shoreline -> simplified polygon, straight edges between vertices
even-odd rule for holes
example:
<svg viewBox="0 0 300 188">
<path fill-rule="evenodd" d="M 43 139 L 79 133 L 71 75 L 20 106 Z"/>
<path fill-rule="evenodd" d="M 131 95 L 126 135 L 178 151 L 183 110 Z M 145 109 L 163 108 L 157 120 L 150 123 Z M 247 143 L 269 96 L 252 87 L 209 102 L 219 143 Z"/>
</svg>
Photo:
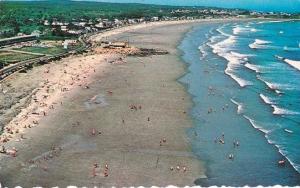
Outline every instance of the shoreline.
<svg viewBox="0 0 300 188">
<path fill-rule="evenodd" d="M 238 119 L 237 106 L 231 102 L 226 101 L 224 96 L 219 96 L 218 100 L 223 103 L 209 102 L 214 96 L 206 96 L 206 90 L 210 87 L 214 87 L 222 93 L 225 93 L 226 96 L 235 95 L 234 92 L 227 91 L 227 87 L 240 89 L 235 82 L 223 74 L 226 67 L 226 62 L 222 59 L 218 60 L 209 50 L 205 50 L 206 55 L 206 59 L 199 63 L 199 56 L 195 55 L 198 48 L 197 44 L 205 44 L 206 39 L 198 39 L 202 30 L 209 30 L 198 27 L 183 42 L 181 48 L 185 48 L 188 53 L 183 55 L 183 61 L 194 71 L 188 71 L 181 81 L 187 86 L 188 93 L 192 96 L 193 104 L 191 115 L 195 122 L 194 127 L 188 130 L 188 135 L 194 138 L 194 132 L 200 133 L 205 131 L 206 135 L 198 141 L 195 140 L 192 144 L 196 154 L 206 161 L 209 167 L 206 172 L 208 179 L 200 180 L 196 182 L 203 186 L 221 185 L 236 186 L 242 186 L 246 184 L 252 186 L 262 185 L 267 186 L 273 185 L 274 182 L 283 185 L 297 185 L 297 177 L 300 178 L 293 166 L 288 163 L 284 169 L 278 169 L 276 162 L 284 157 L 274 145 L 270 145 L 263 134 L 255 129 L 246 121 L 242 117 L 238 124 L 231 119 Z M 244 141 L 246 137 L 250 137 L 257 142 L 257 146 L 266 151 L 266 154 L 257 156 L 254 153 L 253 157 L 257 157 L 257 159 L 267 161 L 261 164 L 262 172 L 256 172 L 257 167 L 252 169 L 248 166 L 243 166 L 244 170 L 249 169 L 253 170 L 248 174 L 259 173 L 257 180 L 247 178 L 247 172 L 239 171 L 241 167 L 232 168 L 235 164 L 247 159 L 248 152 L 252 149 L 250 144 Z M 232 151 L 224 149 L 213 143 L 214 136 L 219 136 L 216 134 L 220 134 L 224 131 L 227 137 L 239 138 L 241 142 L 243 153 L 236 153 L 237 156 L 234 162 L 226 162 L 225 157 L 216 157 L 220 154 L 225 155 L 221 152 L 237 152 L 238 150 Z M 222 118 L 227 124 L 238 125 L 247 125 L 243 130 L 250 133 L 248 135 L 240 131 L 232 133 L 233 126 L 230 125 L 218 126 L 223 124 L 215 119 Z M 229 104 L 228 112 L 222 115 L 222 110 L 218 112 L 218 109 L 210 115 L 205 110 L 210 107 L 223 109 L 221 104 Z M 217 67 L 210 67 L 209 65 L 212 61 L 207 59 L 213 59 Z M 273 180 L 274 177 L 281 177 L 287 180 Z M 234 177 L 238 172 L 240 179 Z M 237 131 L 242 128 L 236 125 Z M 195 44 L 191 44 L 194 40 L 198 40 Z M 230 169 L 231 173 L 223 169 Z M 217 28 L 220 26 L 215 26 L 211 28 Z M 196 125 L 202 125 L 200 128 Z M 244 151 L 246 156 L 243 156 Z M 259 156 L 264 156 L 263 159 Z M 268 168 L 273 169 L 268 171 Z M 190 82 L 192 79 L 194 83 Z M 230 128 L 231 132 L 227 130 Z M 227 115 L 231 118 L 226 117 Z"/>
<path fill-rule="evenodd" d="M 44 65 L 29 71 L 29 79 L 35 79 L 34 74 L 41 73 L 48 66 L 56 65 L 52 72 L 61 72 L 55 76 L 62 75 L 65 68 L 71 68 L 65 72 L 74 76 L 80 75 L 81 80 L 88 79 L 82 83 L 79 79 L 76 87 L 62 97 L 54 97 L 52 103 L 56 103 L 57 109 L 53 110 L 31 128 L 24 131 L 25 140 L 20 137 L 6 144 L 9 149 L 16 146 L 18 157 L 0 157 L 1 163 L 8 162 L 4 167 L 0 167 L 0 177 L 9 177 L 3 184 L 13 185 L 20 184 L 30 179 L 25 185 L 33 186 L 37 181 L 39 185 L 47 186 L 68 185 L 59 176 L 83 186 L 90 185 L 108 186 L 151 185 L 165 186 L 171 184 L 179 186 L 192 185 L 200 178 L 206 178 L 206 161 L 202 161 L 192 152 L 189 131 L 195 125 L 191 112 L 194 107 L 193 95 L 188 92 L 188 84 L 179 80 L 189 74 L 189 66 L 183 58 L 184 53 L 179 47 L 184 37 L 196 27 L 206 23 L 224 23 L 248 19 L 226 20 L 203 20 L 166 23 L 161 22 L 148 25 L 135 25 L 110 31 L 104 35 L 92 38 L 97 41 L 105 38 L 118 41 L 130 38 L 130 44 L 136 47 L 167 49 L 168 55 L 140 57 L 118 55 L 112 54 L 107 55 L 99 54 L 88 54 L 71 57 L 61 60 L 59 64 L 53 63 Z M 100 168 L 95 177 L 91 177 L 93 164 L 99 162 Z M 109 165 L 110 173 L 108 178 L 103 175 L 102 168 L 105 163 Z M 88 71 L 86 78 L 79 73 L 83 70 Z M 84 67 L 78 67 L 81 62 L 90 62 Z M 11 171 L 3 173 L 1 169 L 10 169 Z M 83 169 L 78 169 L 80 165 L 76 165 L 79 161 Z M 127 108 L 137 107 L 136 111 Z M 99 133 L 96 137 L 92 131 Z M 67 67 L 62 66 L 69 61 Z M 43 132 L 49 130 L 49 135 Z M 88 180 L 82 180 L 84 175 Z M 168 31 L 174 35 L 167 35 Z M 51 155 L 52 151 L 58 155 Z M 45 138 L 52 135 L 54 138 Z M 74 175 L 65 175 L 74 172 Z M 17 79 L 21 77 L 18 72 Z M 37 176 L 32 178 L 29 174 Z M 119 57 L 123 60 L 118 62 Z M 180 170 L 176 171 L 178 165 Z M 77 70 L 72 69 L 77 66 Z M 29 146 L 29 151 L 25 148 Z M 188 170 L 183 172 L 183 168 Z M 57 181 L 57 185 L 52 183 Z"/>
<path fill-rule="evenodd" d="M 264 20 L 272 20 L 274 19 L 263 18 L 265 19 L 257 18 L 252 18 L 248 19 L 240 18 L 235 18 L 233 19 L 208 19 L 210 20 L 205 19 L 187 20 L 171 21 L 153 22 L 141 24 L 133 25 L 125 26 L 127 27 L 116 28 L 112 30 L 97 34 L 91 36 L 90 39 L 94 42 L 99 42 L 102 38 L 111 36 L 119 34 L 123 32 L 129 31 L 133 31 L 137 29 L 142 29 L 146 27 L 157 27 L 165 25 L 171 25 L 186 24 L 216 22 L 228 22 L 235 21 Z M 24 107 L 28 106 L 29 101 L 28 100 L 22 105 L 17 106 L 20 102 L 21 101 L 17 101 L 13 103 L 13 108 L 16 108 L 16 111 L 18 115 Z M 9 117 L 9 121 L 5 120 L 4 122 L 0 122 L 0 126 L 4 129 L 5 124 L 10 123 L 14 119 Z M 0 84 L 0 88 L 4 94 L 5 89 L 2 85 L 3 83 L 2 81 Z M 30 91 L 32 92 L 27 92 L 27 95 L 34 95 L 34 91 Z M 61 61 L 64 61 L 64 59 L 72 58 L 75 56 L 69 56 L 71 57 L 63 58 Z M 54 64 L 59 61 L 55 61 L 48 64 L 49 65 Z M 184 34 L 182 34 L 180 41 L 184 38 Z M 74 57 L 80 57 L 83 55 L 77 55 Z M 37 85 L 33 88 L 37 88 L 38 86 Z M 5 79 L 11 80 L 13 80 L 9 78 Z M 42 65 L 41 67 L 45 66 L 46 65 Z M 8 109 L 3 108 L 6 110 Z M 23 97 L 22 100 L 24 99 L 25 100 Z M 14 76 L 17 77 L 19 76 Z"/>
<path fill-rule="evenodd" d="M 118 114 L 121 108 L 123 101 L 118 99 L 118 96 L 114 97 L 116 95 L 122 96 L 122 92 L 119 94 L 117 87 L 111 88 L 107 88 L 106 82 L 110 82 L 109 87 L 113 87 L 114 84 L 120 85 L 116 79 L 125 75 L 119 75 L 120 69 L 128 70 L 127 76 L 132 75 L 132 71 L 142 70 L 147 72 L 147 80 L 150 80 L 148 85 L 146 81 L 146 88 L 145 88 L 145 83 L 140 82 L 136 82 L 136 78 L 131 79 L 127 77 L 127 84 L 139 84 L 135 86 L 140 87 L 141 91 L 146 91 L 143 98 L 138 99 L 139 103 L 144 103 L 141 112 L 135 112 L 142 114 L 138 115 L 144 117 L 136 117 L 130 112 L 120 112 L 128 115 L 122 115 L 126 125 L 128 120 L 132 125 L 127 125 L 131 127 L 127 132 L 124 136 L 128 137 L 121 143 L 113 138 L 99 138 L 103 144 L 96 146 L 104 149 L 100 149 L 108 152 L 101 153 L 107 160 L 112 157 L 106 145 L 110 145 L 113 143 L 120 143 L 116 145 L 123 145 L 123 143 L 128 143 L 132 151 L 137 150 L 139 154 L 136 156 L 143 155 L 142 160 L 135 165 L 131 164 L 129 165 L 128 169 L 121 169 L 128 174 L 128 178 L 134 178 L 124 182 L 119 182 L 113 177 L 106 178 L 99 174 L 100 180 L 106 182 L 104 185 L 160 185 L 165 186 L 169 184 L 182 185 L 193 185 L 193 181 L 197 178 L 204 176 L 204 169 L 199 166 L 201 162 L 194 158 L 192 153 L 190 153 L 187 138 L 185 135 L 184 129 L 191 126 L 190 121 L 185 109 L 188 109 L 189 99 L 184 90 L 177 81 L 177 78 L 181 76 L 182 73 L 178 75 L 183 64 L 178 56 L 178 49 L 176 48 L 178 43 L 174 44 L 174 39 L 178 42 L 186 31 L 186 28 L 191 28 L 190 24 L 185 24 L 180 30 L 182 31 L 174 31 L 175 38 L 168 39 L 168 43 L 173 41 L 172 45 L 165 43 L 160 45 L 162 49 L 168 48 L 170 55 L 154 56 L 140 58 L 134 57 L 128 57 L 124 58 L 124 63 L 117 65 L 101 65 L 108 68 L 103 68 L 104 73 L 103 74 L 97 71 L 91 80 L 90 87 L 89 89 L 79 87 L 74 90 L 73 94 L 68 94 L 66 95 L 62 105 L 57 104 L 57 109 L 46 115 L 48 116 L 41 118 L 38 123 L 29 129 L 24 130 L 24 134 L 24 139 L 19 137 L 17 141 L 12 138 L 14 141 L 6 143 L 6 147 L 10 149 L 15 146 L 18 151 L 16 157 L 5 157 L 1 156 L 0 160 L 2 164 L 6 161 L 5 165 L 1 167 L 0 177 L 10 177 L 2 182 L 5 184 L 12 185 L 16 185 L 15 183 L 25 182 L 24 186 L 29 185 L 31 181 L 24 182 L 25 178 L 27 180 L 29 174 L 35 175 L 35 180 L 38 177 L 42 177 L 47 174 L 59 174 L 64 175 L 67 173 L 60 171 L 68 165 L 72 168 L 75 164 L 71 165 L 69 161 L 65 161 L 65 157 L 68 156 L 69 151 L 69 147 L 76 147 L 72 145 L 85 144 L 92 144 L 90 138 L 86 135 L 89 129 L 95 129 L 88 125 L 82 125 L 82 121 L 79 126 L 73 123 L 77 116 L 81 116 L 75 111 L 79 108 L 81 114 L 87 113 L 85 116 L 89 116 L 94 113 L 111 116 L 109 110 L 104 108 L 110 108 Z M 140 121 L 145 118 L 147 123 L 147 113 L 149 113 L 148 121 L 151 125 L 145 133 L 145 134 L 149 134 L 146 138 L 135 135 L 140 128 L 136 126 L 140 123 L 126 119 L 127 117 L 141 119 L 137 121 Z M 172 26 L 165 24 L 157 26 L 150 26 L 143 28 L 139 28 L 139 31 L 148 35 L 146 30 L 151 27 L 159 33 L 162 34 L 166 34 L 166 28 L 176 28 L 177 24 L 172 23 Z M 83 109 L 82 103 L 87 100 L 87 95 L 90 100 L 94 97 L 101 102 L 109 104 L 104 106 L 98 105 L 94 106 L 90 109 Z M 87 173 L 86 169 L 90 169 L 93 163 L 90 161 L 92 156 L 85 156 L 91 151 L 82 151 L 81 159 L 87 160 L 89 166 L 83 167 L 82 172 L 84 174 L 88 174 L 88 179 L 93 182 L 97 180 L 90 179 L 90 172 Z M 39 185 L 56 186 L 52 183 L 56 181 L 58 185 L 64 185 L 65 182 L 59 181 L 55 176 L 49 175 L 51 176 L 44 180 L 38 179 Z M 113 117 L 106 118 L 101 115 L 100 119 L 104 119 L 99 122 L 103 130 L 100 137 L 107 137 L 104 132 L 111 132 L 112 136 L 117 133 L 112 129 L 100 123 L 104 121 L 109 124 Z M 150 43 L 146 36 L 141 37 L 142 39 L 146 41 L 145 45 L 140 43 L 140 35 L 131 43 L 135 46 L 156 47 L 158 43 L 154 42 L 154 38 Z M 155 163 L 161 167 L 152 169 L 151 164 L 145 169 L 149 168 L 148 178 L 142 177 L 144 172 L 145 166 L 142 165 L 147 158 L 151 161 L 158 161 Z M 167 70 L 172 70 L 166 78 L 166 73 L 160 73 L 164 85 L 156 86 L 154 85 L 160 82 L 154 76 L 156 72 L 152 70 L 159 70 L 163 68 Z M 61 149 L 61 152 L 57 158 L 52 156 L 46 160 L 42 159 L 49 156 L 47 155 L 52 151 L 45 148 L 51 148 L 50 144 Z M 67 136 L 75 130 L 67 128 L 66 122 L 72 127 L 81 126 L 87 127 L 84 131 L 82 130 L 75 131 L 77 136 Z M 182 102 L 175 107 L 173 102 L 168 99 L 172 95 L 182 98 Z M 151 98 L 157 95 L 153 91 L 160 92 L 163 100 L 154 104 Z M 85 120 L 94 126 L 100 120 L 95 119 L 96 115 L 91 115 L 95 118 Z M 74 179 L 77 175 L 67 176 L 79 184 L 83 182 L 88 183 L 79 179 Z M 175 166 L 179 166 L 181 172 L 172 172 L 170 168 L 178 168 Z M 134 161 L 135 156 L 130 155 L 125 152 L 125 156 L 130 158 L 130 161 Z M 122 35 L 126 35 L 126 31 L 117 35 L 110 36 L 115 38 L 122 37 Z M 48 64 L 44 66 L 35 68 L 37 73 L 38 68 L 40 72 L 46 66 L 52 66 Z M 117 120 L 115 128 L 123 130 L 117 127 L 125 125 L 118 125 L 121 120 Z M 133 139 L 141 140 L 133 145 L 130 140 Z M 134 87 L 128 87 L 133 89 L 132 95 L 140 96 L 136 93 Z M 126 94 L 125 106 L 130 105 L 127 100 L 129 94 Z M 21 173 L 16 170 L 18 164 L 21 164 Z M 60 102 L 59 98 L 54 98 L 52 102 L 56 103 Z M 166 111 L 164 116 L 159 115 L 158 111 Z M 102 88 L 100 93 L 95 92 L 95 88 Z M 158 142 L 158 140 L 164 138 L 160 147 Z M 137 168 L 137 174 L 132 172 L 132 168 Z M 112 164 L 115 162 L 111 162 L 109 165 L 114 169 L 117 168 Z M 57 138 L 46 138 L 45 135 L 49 136 L 51 135 Z M 61 115 L 69 117 L 63 121 Z M 59 137 L 66 141 L 57 142 Z M 81 60 L 91 57 L 89 56 L 85 57 L 81 56 Z M 164 62 L 165 66 L 158 63 L 159 61 Z M 60 128 L 57 126 L 58 122 L 62 123 Z M 143 150 L 137 149 L 140 148 L 150 148 L 146 150 Z M 49 134 L 42 133 L 48 129 Z M 120 151 L 111 151 L 124 153 L 122 148 Z M 131 30 L 127 34 L 131 35 L 133 31 Z M 167 145 L 163 144 L 165 137 Z M 182 169 L 187 169 L 187 172 L 182 172 Z M 111 176 L 114 176 L 115 170 L 111 170 L 113 171 Z M 64 111 L 68 109 L 73 109 L 73 111 Z M 74 113 L 78 115 L 74 116 L 69 116 Z M 9 168 L 10 170 L 6 172 L 5 168 Z M 98 55 L 95 55 L 96 60 L 98 60 Z M 103 156 L 95 155 L 102 159 Z M 64 58 L 61 62 L 67 62 Z M 169 61 L 177 61 L 175 64 Z M 103 79 L 99 82 L 99 76 Z M 151 107 L 148 111 L 146 106 L 147 106 Z M 157 173 L 161 174 L 158 176 L 153 174 Z M 166 81 L 163 79 L 171 79 L 172 80 Z M 85 150 L 90 147 L 84 148 L 80 150 Z M 167 98 L 163 99 L 163 96 L 168 96 Z M 134 101 L 130 100 L 130 103 L 135 103 Z M 64 71 L 60 66 L 60 71 Z M 165 102 L 165 107 L 161 106 Z M 179 109 L 174 111 L 174 107 Z M 29 146 L 29 150 L 24 147 Z M 70 57 L 69 59 L 74 59 L 74 57 Z M 104 140 L 109 140 L 113 139 L 109 142 Z M 158 41 L 166 40 L 166 38 L 163 39 Z M 66 70 L 67 74 L 70 70 Z M 166 85 L 170 85 L 166 89 Z M 180 125 L 178 129 L 176 125 Z M 22 132 L 23 130 L 19 130 L 18 132 Z M 29 165 L 26 161 L 30 161 Z M 103 87 L 106 87 L 105 92 Z M 173 68 L 166 68 L 170 66 Z M 75 72 L 71 74 L 76 74 L 76 70 Z M 173 92 L 171 88 L 175 89 Z M 150 140 L 146 139 L 148 136 Z M 98 150 L 95 148 L 91 150 Z M 133 177 L 137 175 L 136 179 Z M 156 115 L 159 119 L 155 118 Z M 202 23 L 196 23 L 197 25 Z M 173 60 L 169 60 L 170 57 Z M 138 63 L 142 61 L 144 63 Z M 94 64 L 95 67 L 98 64 Z M 49 127 L 50 124 L 53 127 Z M 43 146 L 39 145 L 43 143 Z M 83 146 L 77 146 L 80 148 Z M 85 82 L 87 85 L 88 81 Z M 81 121 L 76 120 L 75 122 Z M 75 59 L 80 59 L 76 57 Z M 71 65 L 67 67 L 72 67 Z M 165 125 L 161 127 L 164 123 Z M 133 132 L 134 134 L 130 136 Z"/>
</svg>

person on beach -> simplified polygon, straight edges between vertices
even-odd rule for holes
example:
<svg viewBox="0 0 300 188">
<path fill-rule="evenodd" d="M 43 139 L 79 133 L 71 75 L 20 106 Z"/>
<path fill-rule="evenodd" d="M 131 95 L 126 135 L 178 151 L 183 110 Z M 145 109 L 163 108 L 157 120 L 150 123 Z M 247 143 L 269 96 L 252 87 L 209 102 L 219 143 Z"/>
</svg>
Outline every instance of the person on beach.
<svg viewBox="0 0 300 188">
<path fill-rule="evenodd" d="M 17 155 L 17 150 L 14 146 L 11 150 L 6 150 L 6 153 L 11 156 L 14 157 L 18 156 Z"/>
<path fill-rule="evenodd" d="M 5 146 L 2 146 L 1 151 L 0 149 L 0 153 L 6 154 L 4 153 L 6 153 L 6 149 Z"/>
<path fill-rule="evenodd" d="M 95 177 L 97 176 L 96 169 L 98 168 L 98 164 L 96 163 L 94 163 L 92 171 L 92 176 Z"/>
<path fill-rule="evenodd" d="M 221 144 L 225 144 L 225 141 L 223 139 L 219 139 L 219 141 Z"/>
<path fill-rule="evenodd" d="M 104 175 L 104 177 L 108 177 L 108 173 L 109 167 L 108 169 L 108 164 L 105 164 Z"/>
<path fill-rule="evenodd" d="M 208 113 L 209 114 L 213 112 L 213 109 L 211 108 L 209 108 Z"/>
<path fill-rule="evenodd" d="M 285 160 L 283 159 L 284 160 L 279 160 L 278 163 L 279 166 L 285 166 Z"/>
<path fill-rule="evenodd" d="M 214 140 L 215 144 L 216 143 L 218 142 L 218 138 L 216 137 Z"/>
<path fill-rule="evenodd" d="M 96 134 L 96 129 L 94 128 L 92 128 L 91 133 L 92 136 L 95 136 Z"/>
</svg>

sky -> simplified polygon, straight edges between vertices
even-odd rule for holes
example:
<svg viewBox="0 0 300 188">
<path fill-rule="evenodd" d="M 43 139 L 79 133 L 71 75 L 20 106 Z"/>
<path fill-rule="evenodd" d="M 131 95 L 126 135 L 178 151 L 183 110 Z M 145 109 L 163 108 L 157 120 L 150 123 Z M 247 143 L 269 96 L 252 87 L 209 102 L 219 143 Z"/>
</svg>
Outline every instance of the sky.
<svg viewBox="0 0 300 188">
<path fill-rule="evenodd" d="M 183 6 L 181 5 L 198 6 L 211 6 L 229 8 L 243 8 L 251 10 L 266 11 L 271 11 L 294 12 L 299 12 L 300 14 L 300 0 L 83 0 L 86 1 L 90 1 L 109 2 L 132 3 L 162 4 L 169 5 L 178 5 Z"/>
<path fill-rule="evenodd" d="M 133 3 L 156 4 L 170 5 L 189 6 L 208 6 L 228 8 L 241 8 L 250 10 L 265 11 L 287 12 L 294 13 L 300 13 L 300 0 L 74 0 L 77 1 L 91 1 L 108 2 L 129 3 Z M 29 0 L 22 0 L 25 1 L 31 1 Z M 3 1 L 5 0 L 0 0 L 0 2 Z"/>
</svg>

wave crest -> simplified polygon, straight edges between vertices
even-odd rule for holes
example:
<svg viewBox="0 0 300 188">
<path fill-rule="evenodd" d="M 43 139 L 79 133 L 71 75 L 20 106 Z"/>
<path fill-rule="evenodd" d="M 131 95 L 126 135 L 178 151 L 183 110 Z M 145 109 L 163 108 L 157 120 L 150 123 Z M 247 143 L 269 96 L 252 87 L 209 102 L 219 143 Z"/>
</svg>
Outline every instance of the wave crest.
<svg viewBox="0 0 300 188">
<path fill-rule="evenodd" d="M 294 115 L 299 114 L 298 112 L 290 111 L 290 110 L 279 107 L 273 104 L 271 105 L 273 109 L 273 114 L 278 115 Z"/>
<path fill-rule="evenodd" d="M 273 100 L 269 97 L 266 96 L 262 94 L 259 95 L 262 100 L 267 104 L 274 104 Z"/>
<path fill-rule="evenodd" d="M 244 107 L 242 103 L 239 103 L 233 99 L 230 99 L 232 103 L 235 103 L 233 104 L 237 105 L 237 114 L 242 114 L 244 111 Z"/>
<path fill-rule="evenodd" d="M 294 68 L 297 68 L 295 69 L 300 70 L 300 61 L 297 61 L 288 59 L 284 59 L 284 62 L 288 63 L 288 64 Z"/>
<path fill-rule="evenodd" d="M 249 47 L 253 49 L 263 49 L 268 48 L 267 44 L 271 44 L 271 42 L 269 41 L 267 41 L 259 39 L 255 39 L 255 41 L 253 43 L 249 44 Z"/>
</svg>

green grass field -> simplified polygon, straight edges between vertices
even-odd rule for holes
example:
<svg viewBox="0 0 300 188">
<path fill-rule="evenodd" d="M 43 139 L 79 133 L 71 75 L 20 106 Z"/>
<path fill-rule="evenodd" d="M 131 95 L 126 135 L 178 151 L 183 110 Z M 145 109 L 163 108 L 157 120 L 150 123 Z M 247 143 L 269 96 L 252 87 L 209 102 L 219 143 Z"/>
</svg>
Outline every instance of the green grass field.
<svg viewBox="0 0 300 188">
<path fill-rule="evenodd" d="M 53 55 L 63 53 L 68 51 L 62 47 L 48 47 L 50 48 L 46 47 L 22 47 L 24 48 L 20 48 L 16 49 L 16 50 L 28 52 L 39 53 L 47 55 Z"/>
<path fill-rule="evenodd" d="M 44 54 L 45 55 L 56 55 L 58 54 L 67 52 L 71 50 L 78 49 L 76 48 L 80 47 L 80 44 L 79 44 L 72 46 L 68 46 L 68 49 L 64 49 L 62 45 L 56 45 L 53 47 L 35 47 L 37 46 L 29 47 L 25 47 L 14 49 L 15 50 L 28 52 Z"/>
<path fill-rule="evenodd" d="M 28 54 L 17 53 L 13 52 L 8 52 L 2 51 L 4 52 L 0 52 L 0 63 L 1 63 L 5 66 L 9 65 L 7 64 L 15 63 L 19 61 L 21 61 L 35 58 L 40 57 L 40 56 Z"/>
</svg>

